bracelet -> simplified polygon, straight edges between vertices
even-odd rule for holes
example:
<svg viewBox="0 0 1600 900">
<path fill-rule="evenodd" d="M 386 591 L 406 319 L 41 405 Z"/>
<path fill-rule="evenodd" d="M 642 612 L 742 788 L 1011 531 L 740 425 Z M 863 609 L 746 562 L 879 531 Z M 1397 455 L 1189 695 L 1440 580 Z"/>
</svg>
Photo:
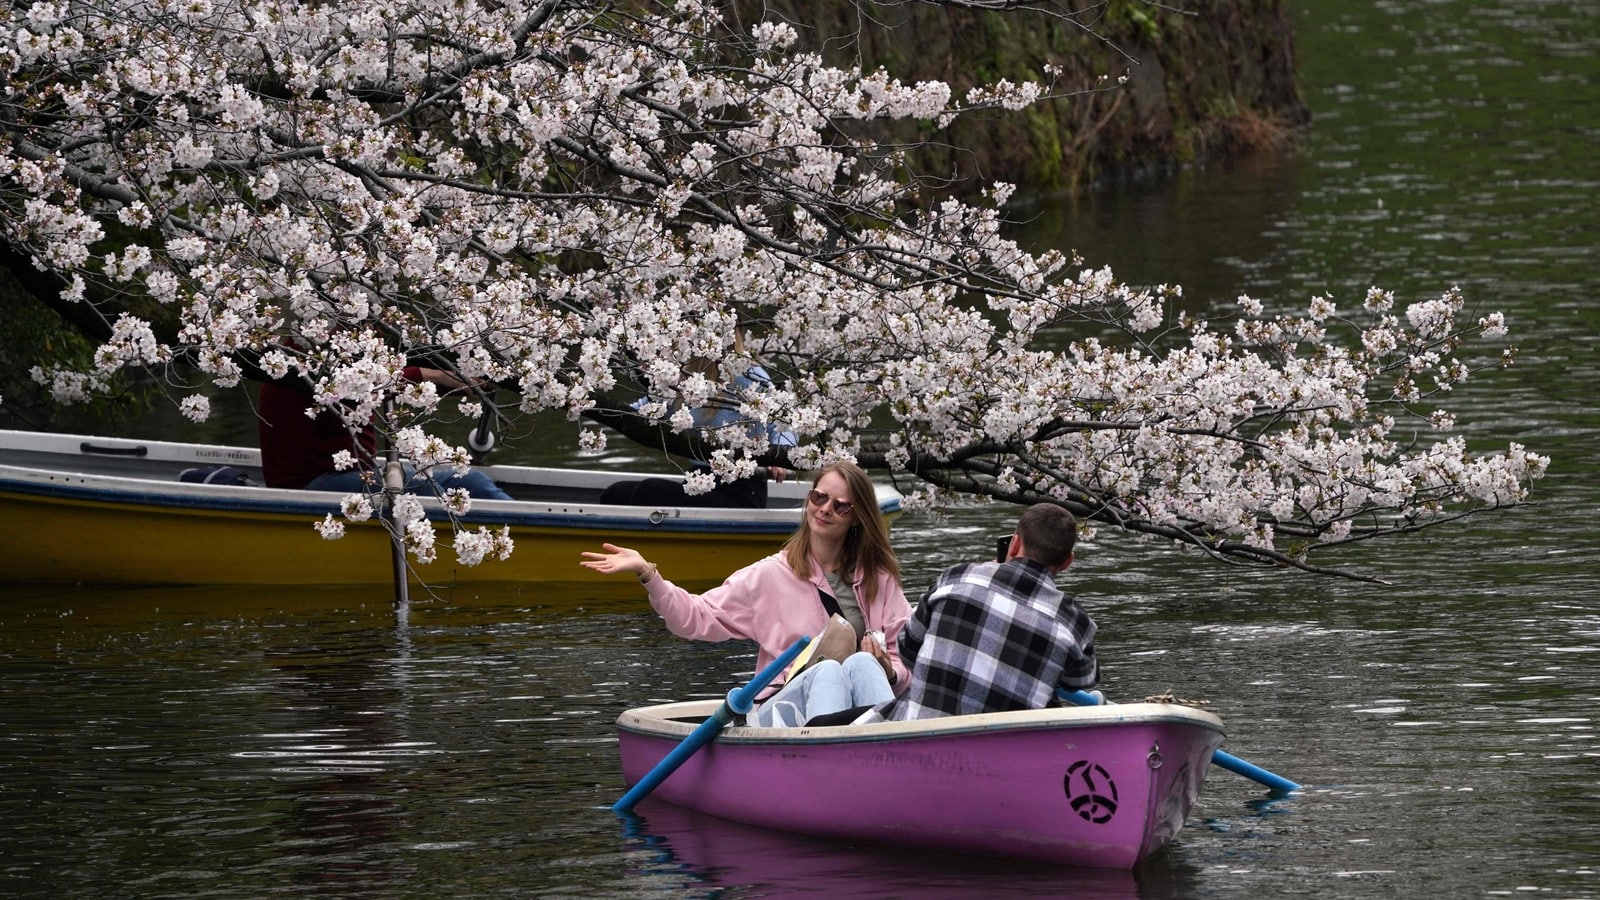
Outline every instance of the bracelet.
<svg viewBox="0 0 1600 900">
<path fill-rule="evenodd" d="M 639 575 L 638 579 L 641 584 L 646 584 L 652 579 L 658 575 L 658 568 L 656 564 L 652 563 L 647 563 L 647 571 Z"/>
</svg>

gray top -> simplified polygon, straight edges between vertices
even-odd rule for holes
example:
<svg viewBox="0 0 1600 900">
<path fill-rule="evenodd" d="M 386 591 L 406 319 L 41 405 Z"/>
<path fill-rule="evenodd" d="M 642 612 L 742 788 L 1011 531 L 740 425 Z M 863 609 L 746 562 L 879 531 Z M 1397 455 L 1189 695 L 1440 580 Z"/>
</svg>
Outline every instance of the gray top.
<svg viewBox="0 0 1600 900">
<path fill-rule="evenodd" d="M 843 616 L 855 630 L 858 644 L 866 632 L 864 616 L 852 584 L 837 573 L 827 572 L 826 577 Z"/>
</svg>

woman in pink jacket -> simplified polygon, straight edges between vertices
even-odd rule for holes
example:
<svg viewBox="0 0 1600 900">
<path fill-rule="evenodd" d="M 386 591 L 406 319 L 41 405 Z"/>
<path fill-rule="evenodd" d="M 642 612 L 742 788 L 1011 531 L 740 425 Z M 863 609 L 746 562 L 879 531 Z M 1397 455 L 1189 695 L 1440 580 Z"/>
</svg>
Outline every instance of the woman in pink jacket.
<svg viewBox="0 0 1600 900">
<path fill-rule="evenodd" d="M 857 465 L 843 461 L 817 471 L 799 527 L 779 552 L 733 573 L 723 584 L 697 596 L 671 583 L 635 550 L 604 543 L 602 552 L 585 552 L 581 565 L 602 573 L 631 572 L 646 586 L 652 606 L 675 635 L 709 641 L 748 639 L 758 643 L 758 671 L 802 636 L 818 636 L 835 610 L 853 625 L 860 650 L 842 662 L 817 662 L 761 702 L 748 719 L 756 725 L 802 725 L 817 715 L 886 702 L 905 688 L 909 674 L 897 655 L 897 636 L 911 613 L 900 582 L 900 572 L 869 476 Z"/>
</svg>

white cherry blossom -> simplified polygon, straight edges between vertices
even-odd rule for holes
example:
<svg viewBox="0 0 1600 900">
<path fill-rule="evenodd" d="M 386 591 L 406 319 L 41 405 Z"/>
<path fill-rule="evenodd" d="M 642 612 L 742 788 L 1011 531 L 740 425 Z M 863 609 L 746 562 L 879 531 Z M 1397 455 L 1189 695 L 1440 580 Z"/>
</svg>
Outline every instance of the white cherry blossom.
<svg viewBox="0 0 1600 900">
<path fill-rule="evenodd" d="M 1177 284 L 1137 288 L 1067 251 L 1026 249 L 1007 235 L 1008 184 L 980 186 L 958 201 L 910 167 L 889 134 L 941 139 L 934 129 L 978 109 L 997 116 L 1055 94 L 1058 71 L 963 89 L 829 61 L 787 22 L 724 22 L 718 6 L 689 0 L 617 12 L 594 2 L 291 4 L 277 0 L 17 2 L 0 12 L 0 238 L 107 325 L 89 367 L 43 361 L 31 373 L 64 403 L 111 395 L 129 370 L 157 370 L 176 384 L 184 414 L 203 418 L 205 386 L 226 391 L 248 378 L 305 378 L 318 410 L 335 411 L 352 429 L 372 424 L 422 469 L 464 470 L 471 456 L 435 433 L 464 416 L 565 412 L 591 454 L 619 432 L 654 447 L 697 448 L 712 466 L 689 484 L 697 492 L 770 463 L 812 468 L 845 457 L 894 472 L 912 510 L 936 510 L 956 495 L 1064 503 L 1086 522 L 1181 541 L 1234 561 L 1322 570 L 1313 553 L 1522 501 L 1549 461 L 1523 447 L 1462 438 L 1467 411 L 1441 405 L 1457 384 L 1513 358 L 1503 315 L 1473 310 L 1460 289 L 1405 303 L 1377 286 L 1360 297 L 1238 298 L 1199 313 Z M 755 360 L 775 377 L 772 389 L 738 399 L 738 427 L 700 429 L 689 410 L 722 393 Z M 434 529 L 418 497 L 398 496 L 387 519 L 419 562 L 435 557 Z M 502 389 L 444 404 L 433 384 L 407 384 L 401 370 L 413 359 Z M 456 527 L 452 546 L 463 565 L 512 552 L 509 537 Z M 385 498 L 359 496 L 316 528 L 331 539 Z M 801 444 L 770 454 L 757 438 L 770 423 L 795 431 Z M 460 515 L 470 504 L 450 496 L 444 513 Z"/>
</svg>

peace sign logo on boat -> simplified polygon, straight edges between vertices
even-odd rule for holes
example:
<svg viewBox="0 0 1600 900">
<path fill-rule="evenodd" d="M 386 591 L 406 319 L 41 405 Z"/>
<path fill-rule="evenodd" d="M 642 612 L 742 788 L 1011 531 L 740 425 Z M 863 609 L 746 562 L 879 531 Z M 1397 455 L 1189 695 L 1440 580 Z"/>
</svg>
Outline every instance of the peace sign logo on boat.
<svg viewBox="0 0 1600 900">
<path fill-rule="evenodd" d="M 1097 824 L 1108 822 L 1116 814 L 1118 794 L 1115 782 L 1104 768 L 1087 760 L 1079 760 L 1068 767 L 1064 782 L 1064 791 L 1071 807 L 1086 821 Z"/>
</svg>

